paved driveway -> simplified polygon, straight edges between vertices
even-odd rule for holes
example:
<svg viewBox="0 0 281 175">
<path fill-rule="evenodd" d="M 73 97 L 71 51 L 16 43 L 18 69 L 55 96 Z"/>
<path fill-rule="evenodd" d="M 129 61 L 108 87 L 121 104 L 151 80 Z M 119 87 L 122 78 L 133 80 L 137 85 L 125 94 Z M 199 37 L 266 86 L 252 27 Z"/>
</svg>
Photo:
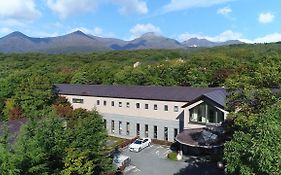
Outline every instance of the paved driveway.
<svg viewBox="0 0 281 175">
<path fill-rule="evenodd" d="M 138 153 L 130 152 L 127 148 L 121 153 L 130 156 L 132 161 L 130 166 L 125 170 L 125 175 L 190 175 L 223 175 L 223 173 L 215 168 L 215 165 L 210 163 L 206 162 L 206 160 L 195 157 L 186 157 L 181 161 L 174 161 L 167 159 L 167 155 L 170 150 L 168 147 L 157 145 L 152 145 Z"/>
</svg>

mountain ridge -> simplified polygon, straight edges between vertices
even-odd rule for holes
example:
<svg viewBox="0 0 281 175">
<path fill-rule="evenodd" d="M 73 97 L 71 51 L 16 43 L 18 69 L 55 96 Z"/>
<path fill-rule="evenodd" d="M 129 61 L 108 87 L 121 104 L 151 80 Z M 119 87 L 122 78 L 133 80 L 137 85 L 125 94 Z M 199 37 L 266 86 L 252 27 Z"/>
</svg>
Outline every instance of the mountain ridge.
<svg viewBox="0 0 281 175">
<path fill-rule="evenodd" d="M 1 38 L 0 39 L 0 52 L 7 53 L 22 53 L 31 52 L 54 53 L 72 53 L 89 52 L 98 51 L 121 50 L 128 50 L 151 49 L 187 49 L 195 47 L 212 47 L 226 45 L 239 44 L 243 44 L 243 42 L 236 40 L 231 40 L 223 42 L 213 42 L 206 39 L 191 38 L 183 42 L 180 42 L 174 39 L 162 36 L 158 34 L 151 32 L 146 33 L 139 37 L 129 41 L 127 41 L 115 38 L 107 38 L 86 34 L 79 30 L 64 35 L 53 37 L 31 37 L 24 34 L 18 31 L 13 32 Z"/>
</svg>

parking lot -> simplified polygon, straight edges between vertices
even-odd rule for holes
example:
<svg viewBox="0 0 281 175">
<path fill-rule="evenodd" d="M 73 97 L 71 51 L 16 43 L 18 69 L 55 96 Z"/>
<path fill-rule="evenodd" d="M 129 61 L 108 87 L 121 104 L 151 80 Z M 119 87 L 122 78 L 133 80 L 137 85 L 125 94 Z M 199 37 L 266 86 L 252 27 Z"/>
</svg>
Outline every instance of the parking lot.
<svg viewBox="0 0 281 175">
<path fill-rule="evenodd" d="M 191 175 L 223 175 L 224 173 L 217 169 L 215 164 L 210 163 L 205 160 L 207 159 L 195 157 L 186 157 L 181 161 L 175 161 L 167 159 L 167 155 L 170 151 L 169 147 L 158 145 L 151 145 L 150 147 L 146 148 L 139 153 L 131 152 L 127 149 L 126 149 L 121 153 L 127 155 L 131 158 L 131 165 L 125 169 L 124 175 L 186 175 L 190 174 Z"/>
</svg>

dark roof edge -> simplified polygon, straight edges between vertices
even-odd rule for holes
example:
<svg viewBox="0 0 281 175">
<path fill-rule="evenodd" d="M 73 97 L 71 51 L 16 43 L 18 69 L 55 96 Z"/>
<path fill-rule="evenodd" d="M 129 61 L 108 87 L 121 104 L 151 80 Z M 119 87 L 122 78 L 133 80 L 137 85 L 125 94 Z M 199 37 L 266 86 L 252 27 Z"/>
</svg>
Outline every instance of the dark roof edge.
<svg viewBox="0 0 281 175">
<path fill-rule="evenodd" d="M 76 94 L 72 93 L 74 94 L 68 93 L 59 93 L 58 91 L 58 94 L 63 95 L 71 95 L 78 96 L 93 97 L 102 97 L 111 98 L 118 99 L 116 98 L 128 99 L 134 99 L 147 100 L 162 101 L 178 102 L 182 102 L 189 103 L 189 101 L 177 100 L 168 100 L 158 99 L 154 99 L 150 98 L 152 99 L 140 98 L 135 98 L 119 97 L 106 96 L 102 96 L 86 95 Z"/>
<path fill-rule="evenodd" d="M 212 99 L 207 96 L 203 94 L 204 95 L 202 95 L 195 99 L 191 101 L 186 103 L 186 104 L 181 107 L 181 108 L 185 108 L 198 101 L 204 99 L 202 98 L 207 98 L 209 100 L 213 102 L 219 106 L 223 109 L 225 109 L 225 106 L 223 106 Z"/>
<path fill-rule="evenodd" d="M 111 85 L 95 84 L 97 85 L 93 84 L 72 84 L 62 83 L 60 84 L 53 84 L 53 86 L 62 85 L 80 86 L 95 86 L 106 87 L 110 86 L 115 87 L 149 87 L 154 88 L 152 87 L 161 88 L 186 88 L 203 89 L 215 89 L 213 90 L 225 89 L 222 87 L 201 87 L 185 86 L 169 86 L 153 85 L 117 85 L 119 84 L 115 85 Z"/>
</svg>

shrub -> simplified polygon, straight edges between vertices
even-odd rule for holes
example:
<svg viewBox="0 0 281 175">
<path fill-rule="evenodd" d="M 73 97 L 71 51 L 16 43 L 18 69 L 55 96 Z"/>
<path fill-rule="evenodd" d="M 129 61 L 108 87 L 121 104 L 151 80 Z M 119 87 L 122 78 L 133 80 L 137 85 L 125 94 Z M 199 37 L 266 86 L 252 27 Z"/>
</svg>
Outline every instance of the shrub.
<svg viewBox="0 0 281 175">
<path fill-rule="evenodd" d="M 154 139 L 152 139 L 152 143 L 155 144 L 163 145 L 170 146 L 173 144 L 172 142 L 160 140 Z"/>
<path fill-rule="evenodd" d="M 172 160 L 177 160 L 177 152 L 170 152 L 167 157 Z"/>
</svg>

